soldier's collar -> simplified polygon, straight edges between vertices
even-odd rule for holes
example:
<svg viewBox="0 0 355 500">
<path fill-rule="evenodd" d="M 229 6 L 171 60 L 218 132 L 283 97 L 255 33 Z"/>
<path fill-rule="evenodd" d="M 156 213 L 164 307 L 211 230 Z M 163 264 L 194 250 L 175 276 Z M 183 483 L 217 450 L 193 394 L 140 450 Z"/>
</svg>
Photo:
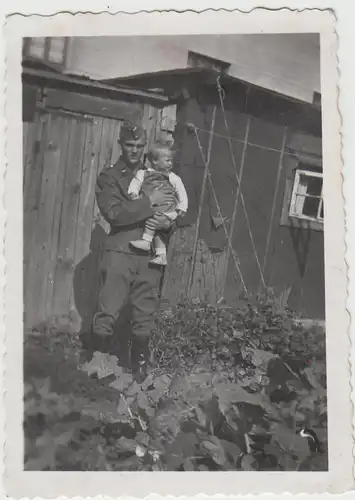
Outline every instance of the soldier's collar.
<svg viewBox="0 0 355 500">
<path fill-rule="evenodd" d="M 143 168 L 141 163 L 140 162 L 134 170 L 133 170 L 128 167 L 120 158 L 115 165 L 122 174 L 125 175 L 129 174 L 134 176 L 135 174 L 139 169 Z"/>
</svg>

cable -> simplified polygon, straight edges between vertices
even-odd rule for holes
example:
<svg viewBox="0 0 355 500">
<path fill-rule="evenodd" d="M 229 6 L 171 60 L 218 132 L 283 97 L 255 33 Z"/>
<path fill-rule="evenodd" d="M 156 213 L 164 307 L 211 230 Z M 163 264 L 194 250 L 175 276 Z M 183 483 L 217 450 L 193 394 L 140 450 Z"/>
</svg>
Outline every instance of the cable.
<svg viewBox="0 0 355 500">
<path fill-rule="evenodd" d="M 249 217 L 247 211 L 243 194 L 241 190 L 240 181 L 239 175 L 238 175 L 236 163 L 234 155 L 232 143 L 229 136 L 228 142 L 229 143 L 233 165 L 235 170 L 235 174 L 240 190 L 240 197 L 246 220 L 249 235 L 260 275 L 262 284 L 266 289 L 266 284 L 264 278 L 263 273 L 257 252 L 256 247 L 252 233 Z M 220 78 L 218 75 L 217 80 L 217 87 L 219 96 L 225 125 L 228 136 L 230 135 L 229 129 L 227 121 L 222 95 L 222 89 L 220 83 Z"/>
<path fill-rule="evenodd" d="M 209 181 L 219 215 L 221 218 L 222 224 L 227 238 L 228 244 L 232 254 L 236 267 L 238 273 L 246 295 L 248 294 L 247 288 L 242 274 L 236 254 L 231 242 L 228 231 L 225 224 L 223 215 L 221 211 L 220 205 L 218 201 L 217 195 L 214 188 L 209 170 L 209 166 L 204 156 L 202 146 L 196 128 L 194 130 L 201 155 L 203 161 L 205 166 L 205 172 L 207 172 L 207 177 Z"/>
<path fill-rule="evenodd" d="M 214 134 L 213 134 L 215 123 L 216 109 L 216 105 L 213 109 L 210 133 L 208 146 L 207 157 L 207 161 L 204 160 L 205 165 L 205 169 L 201 188 L 201 192 L 198 213 L 196 226 L 196 230 L 193 248 L 192 257 L 192 262 L 190 274 L 188 284 L 188 295 L 190 295 L 194 272 L 195 270 L 195 263 L 199 233 L 199 230 L 202 213 L 205 191 L 208 174 L 208 167 L 210 159 L 210 156 Z"/>
<path fill-rule="evenodd" d="M 250 128 L 250 118 L 249 116 L 247 123 L 245 134 L 243 147 L 241 160 L 240 173 L 239 177 L 241 182 L 244 169 L 246 150 L 248 142 L 247 142 L 249 134 Z M 231 239 L 233 238 L 233 234 L 235 225 L 236 216 L 238 203 L 240 195 L 240 183 L 237 189 L 235 200 L 232 217 L 231 222 L 230 230 L 229 234 Z M 222 294 L 224 295 L 226 279 L 228 267 L 229 253 L 229 248 L 228 246 L 226 260 L 223 275 L 223 290 Z"/>
</svg>

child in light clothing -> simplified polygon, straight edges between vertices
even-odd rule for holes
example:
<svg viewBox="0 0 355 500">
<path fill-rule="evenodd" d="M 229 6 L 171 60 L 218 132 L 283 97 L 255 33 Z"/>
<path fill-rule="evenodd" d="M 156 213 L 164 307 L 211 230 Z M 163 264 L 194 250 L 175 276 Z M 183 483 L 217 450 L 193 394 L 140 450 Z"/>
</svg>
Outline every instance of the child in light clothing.
<svg viewBox="0 0 355 500">
<path fill-rule="evenodd" d="M 186 213 L 188 206 L 188 197 L 183 183 L 180 177 L 171 171 L 172 167 L 173 154 L 168 144 L 158 143 L 151 148 L 148 154 L 148 158 L 151 166 L 146 169 L 139 169 L 129 185 L 128 194 L 135 200 L 143 193 L 148 196 L 155 190 L 163 188 L 174 196 L 175 202 L 168 205 L 154 207 L 155 211 L 163 214 L 173 221 L 182 216 Z M 131 241 L 131 245 L 136 248 L 147 252 L 151 250 L 152 242 L 154 245 L 155 256 L 151 261 L 151 263 L 164 266 L 167 265 L 166 246 L 161 237 L 153 231 L 145 227 L 141 240 Z"/>
</svg>

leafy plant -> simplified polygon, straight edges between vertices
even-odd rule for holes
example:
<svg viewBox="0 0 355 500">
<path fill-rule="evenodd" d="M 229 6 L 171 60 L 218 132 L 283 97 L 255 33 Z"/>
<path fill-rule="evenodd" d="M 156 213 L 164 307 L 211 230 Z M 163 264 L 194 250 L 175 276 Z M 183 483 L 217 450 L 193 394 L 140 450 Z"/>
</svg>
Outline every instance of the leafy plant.
<svg viewBox="0 0 355 500">
<path fill-rule="evenodd" d="M 242 308 L 214 307 L 207 303 L 185 301 L 172 308 L 159 311 L 157 318 L 157 329 L 152 339 L 153 365 L 147 378 L 141 385 L 119 366 L 117 356 L 96 352 L 90 362 L 77 366 L 81 357 L 79 344 L 69 340 L 65 334 L 49 336 L 44 333 L 28 342 L 26 350 L 34 356 L 46 345 L 44 357 L 58 356 L 56 362 L 47 363 L 48 376 L 39 380 L 27 374 L 25 404 L 26 468 L 41 470 L 206 470 L 327 470 L 327 424 L 324 332 L 318 328 L 306 330 L 297 324 L 291 312 L 278 309 L 271 297 L 265 297 Z M 297 432 L 306 427 L 314 429 L 322 445 L 321 453 L 312 451 L 307 440 Z M 50 385 L 57 385 L 62 370 L 72 373 L 76 383 L 67 382 L 58 393 Z"/>
</svg>

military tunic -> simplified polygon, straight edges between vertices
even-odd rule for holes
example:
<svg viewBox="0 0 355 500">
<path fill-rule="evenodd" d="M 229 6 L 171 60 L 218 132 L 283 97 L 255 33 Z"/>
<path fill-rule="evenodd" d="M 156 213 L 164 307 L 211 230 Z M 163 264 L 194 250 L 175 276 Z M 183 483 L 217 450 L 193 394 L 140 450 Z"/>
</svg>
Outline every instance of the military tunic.
<svg viewBox="0 0 355 500">
<path fill-rule="evenodd" d="M 141 337 L 148 337 L 154 325 L 154 319 L 153 315 L 156 310 L 159 289 L 162 273 L 160 268 L 149 263 L 152 255 L 141 253 L 130 246 L 129 242 L 140 238 L 143 230 L 145 221 L 153 215 L 153 211 L 149 198 L 143 195 L 140 199 L 132 200 L 128 194 L 128 187 L 136 171 L 131 169 L 120 159 L 114 166 L 103 170 L 98 177 L 96 188 L 96 195 L 98 206 L 102 215 L 111 226 L 111 230 L 105 241 L 101 274 L 102 278 L 98 302 L 98 308 L 93 321 L 93 332 L 99 335 L 111 335 L 116 321 L 124 305 L 129 301 L 132 308 L 132 331 L 134 335 Z M 140 163 L 136 169 L 142 168 Z"/>
</svg>

